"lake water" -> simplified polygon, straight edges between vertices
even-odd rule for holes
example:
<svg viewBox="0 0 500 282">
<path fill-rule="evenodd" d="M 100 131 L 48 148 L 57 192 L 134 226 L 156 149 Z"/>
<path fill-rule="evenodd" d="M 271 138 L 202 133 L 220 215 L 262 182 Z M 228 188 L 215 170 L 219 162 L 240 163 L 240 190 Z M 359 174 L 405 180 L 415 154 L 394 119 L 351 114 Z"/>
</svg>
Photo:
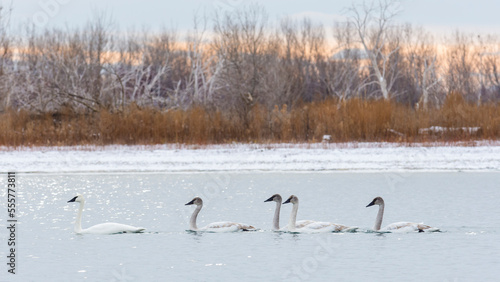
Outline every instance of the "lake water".
<svg viewBox="0 0 500 282">
<path fill-rule="evenodd" d="M 500 172 L 473 172 L 357 173 L 346 172 L 312 173 L 248 172 L 244 173 L 207 173 L 17 174 L 19 221 L 17 237 L 17 275 L 8 275 L 6 264 L 6 234 L 5 208 L 0 211 L 0 228 L 1 281 L 297 281 L 500 281 Z M 298 218 L 327 221 L 368 229 L 373 227 L 378 207 L 364 208 L 376 196 L 382 196 L 386 204 L 383 226 L 396 221 L 423 222 L 444 231 L 439 233 L 405 233 L 379 234 L 362 232 L 341 234 L 298 234 L 270 232 L 275 203 L 263 202 L 277 192 L 285 198 L 294 193 L 300 200 Z M 80 192 L 87 199 L 82 222 L 83 228 L 102 222 L 109 221 L 145 227 L 147 232 L 140 234 L 94 235 L 75 235 L 72 230 L 79 204 L 66 202 Z M 263 230 L 258 232 L 214 233 L 193 234 L 185 231 L 194 206 L 185 206 L 195 195 L 204 198 L 204 206 L 198 219 L 199 226 L 215 221 L 228 220 L 251 224 Z M 286 225 L 291 209 L 291 205 L 283 205 L 281 212 L 281 225 Z M 5 203 L 6 194 L 4 190 L 0 194 Z"/>
</svg>

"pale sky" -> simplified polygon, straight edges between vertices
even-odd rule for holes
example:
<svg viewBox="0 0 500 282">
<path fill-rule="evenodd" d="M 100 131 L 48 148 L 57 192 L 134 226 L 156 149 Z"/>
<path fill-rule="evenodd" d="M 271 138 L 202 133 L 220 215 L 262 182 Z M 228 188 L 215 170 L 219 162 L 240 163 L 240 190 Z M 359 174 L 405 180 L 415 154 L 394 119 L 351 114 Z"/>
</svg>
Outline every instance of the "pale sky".
<svg viewBox="0 0 500 282">
<path fill-rule="evenodd" d="M 345 9 L 353 4 L 353 0 L 313 0 L 301 1 L 279 0 L 258 0 L 254 1 L 236 0 L 180 0 L 174 1 L 130 0 L 0 0 L 0 4 L 5 7 L 12 3 L 11 23 L 15 26 L 28 22 L 43 28 L 48 27 L 83 26 L 92 16 L 97 11 L 103 11 L 111 15 L 118 27 L 123 30 L 133 27 L 140 29 L 144 27 L 153 30 L 163 27 L 173 27 L 179 30 L 187 30 L 193 28 L 193 16 L 197 10 L 199 14 L 207 13 L 209 20 L 215 11 L 230 10 L 252 2 L 261 4 L 269 15 L 270 21 L 276 21 L 285 16 L 300 18 L 307 16 L 326 25 L 331 25 L 335 19 L 339 19 L 346 15 Z M 396 19 L 400 22 L 408 22 L 425 28 L 430 31 L 450 33 L 457 29 L 470 32 L 500 33 L 500 19 L 498 12 L 500 8 L 500 1 L 484 0 L 465 1 L 461 0 L 403 0 L 401 5 L 402 11 Z"/>
</svg>

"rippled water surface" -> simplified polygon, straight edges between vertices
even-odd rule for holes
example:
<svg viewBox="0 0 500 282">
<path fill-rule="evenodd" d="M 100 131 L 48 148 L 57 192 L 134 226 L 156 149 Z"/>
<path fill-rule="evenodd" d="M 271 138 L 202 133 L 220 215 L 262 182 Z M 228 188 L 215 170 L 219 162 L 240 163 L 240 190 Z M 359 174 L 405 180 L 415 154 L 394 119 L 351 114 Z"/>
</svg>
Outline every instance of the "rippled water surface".
<svg viewBox="0 0 500 282">
<path fill-rule="evenodd" d="M 0 213 L 1 281 L 254 281 L 258 280 L 277 281 L 353 281 L 368 280 L 391 281 L 500 281 L 500 173 L 442 173 L 298 173 L 252 172 L 248 173 L 68 174 L 17 174 L 19 207 L 18 246 L 18 267 L 16 276 L 7 274 L 6 255 L 5 210 Z M 270 231 L 275 204 L 263 202 L 274 193 L 279 193 L 285 198 L 294 193 L 300 200 L 298 219 L 329 221 L 359 227 L 364 230 L 372 228 L 377 212 L 377 207 L 364 208 L 376 196 L 384 197 L 386 205 L 383 225 L 399 221 L 415 221 L 441 228 L 441 233 L 374 234 L 365 232 L 342 234 L 301 234 L 275 233 Z M 86 195 L 86 203 L 82 222 L 83 228 L 99 223 L 109 221 L 145 227 L 147 232 L 140 234 L 94 235 L 75 235 L 72 228 L 79 204 L 66 202 L 79 193 Z M 183 206 L 195 196 L 203 197 L 205 203 L 198 219 L 199 226 L 215 221 L 228 220 L 251 224 L 263 230 L 255 232 L 193 234 L 186 231 L 193 206 Z M 281 226 L 286 224 L 292 207 L 284 205 L 281 211 Z M 4 203 L 7 195 L 2 190 L 1 194 Z"/>
</svg>

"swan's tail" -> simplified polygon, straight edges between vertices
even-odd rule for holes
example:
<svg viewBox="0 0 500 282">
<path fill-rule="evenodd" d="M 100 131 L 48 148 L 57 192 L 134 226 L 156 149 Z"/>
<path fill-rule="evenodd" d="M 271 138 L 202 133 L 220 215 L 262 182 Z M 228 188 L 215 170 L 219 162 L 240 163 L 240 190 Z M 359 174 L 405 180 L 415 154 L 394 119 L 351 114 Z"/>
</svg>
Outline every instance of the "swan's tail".
<svg viewBox="0 0 500 282">
<path fill-rule="evenodd" d="M 241 229 L 243 231 L 257 231 L 258 229 L 253 226 L 249 225 L 243 225 Z"/>
<path fill-rule="evenodd" d="M 146 229 L 144 228 L 140 227 L 134 230 L 126 231 L 123 233 L 144 233 L 142 232 Z"/>
<path fill-rule="evenodd" d="M 358 232 L 356 231 L 360 228 L 358 227 L 354 226 L 356 227 L 348 227 L 342 230 L 342 232 L 348 232 L 353 233 Z"/>
<path fill-rule="evenodd" d="M 440 232 L 439 228 L 431 227 L 431 226 L 420 223 L 417 225 L 418 232 Z"/>
</svg>

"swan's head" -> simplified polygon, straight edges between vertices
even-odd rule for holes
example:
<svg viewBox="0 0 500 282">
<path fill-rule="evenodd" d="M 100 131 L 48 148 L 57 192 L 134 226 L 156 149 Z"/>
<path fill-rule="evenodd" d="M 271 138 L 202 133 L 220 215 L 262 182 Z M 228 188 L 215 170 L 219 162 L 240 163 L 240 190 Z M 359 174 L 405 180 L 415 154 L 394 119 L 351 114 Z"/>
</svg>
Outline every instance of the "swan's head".
<svg viewBox="0 0 500 282">
<path fill-rule="evenodd" d="M 263 202 L 269 202 L 274 201 L 280 203 L 282 202 L 282 198 L 279 194 L 275 194 L 268 199 Z"/>
<path fill-rule="evenodd" d="M 384 204 L 384 200 L 380 197 L 377 197 L 373 199 L 366 207 L 369 207 L 375 205 L 382 205 Z"/>
<path fill-rule="evenodd" d="M 68 201 L 68 203 L 71 202 L 84 202 L 84 198 L 83 195 L 78 195 L 72 198 L 72 199 Z"/>
<path fill-rule="evenodd" d="M 203 204 L 203 202 L 201 198 L 197 197 L 194 198 L 189 202 L 184 205 L 193 205 L 193 204 L 198 206 Z"/>
<path fill-rule="evenodd" d="M 298 203 L 298 197 L 294 195 L 292 195 L 284 202 L 282 203 L 285 204 L 290 203 L 294 204 Z"/>
</svg>

